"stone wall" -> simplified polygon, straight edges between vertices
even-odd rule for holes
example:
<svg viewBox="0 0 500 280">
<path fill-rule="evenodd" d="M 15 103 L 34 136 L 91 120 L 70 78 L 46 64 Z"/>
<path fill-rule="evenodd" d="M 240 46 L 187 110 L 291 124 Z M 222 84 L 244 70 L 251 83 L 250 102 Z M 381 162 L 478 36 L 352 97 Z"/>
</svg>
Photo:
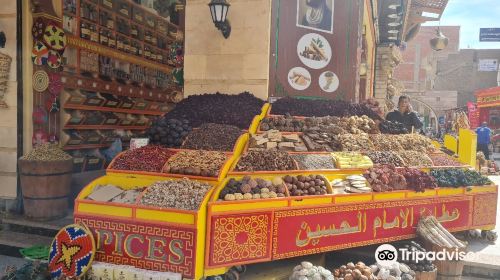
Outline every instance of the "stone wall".
<svg viewBox="0 0 500 280">
<path fill-rule="evenodd" d="M 229 38 L 225 39 L 212 22 L 209 9 L 205 0 L 188 0 L 186 6 L 184 78 L 185 82 L 184 91 L 186 96 L 203 93 L 219 92 L 235 94 L 246 90 L 263 99 L 267 99 L 268 95 L 269 57 L 271 8 L 271 0 L 232 0 L 228 15 L 232 30 Z"/>
<path fill-rule="evenodd" d="M 12 199 L 16 198 L 17 192 L 17 175 L 16 173 L 17 157 L 17 82 L 18 78 L 16 74 L 17 66 L 18 68 L 16 59 L 17 55 L 16 12 L 16 1 L 3 1 L 0 7 L 0 31 L 4 32 L 6 36 L 6 44 L 5 48 L 0 48 L 0 53 L 6 54 L 12 58 L 7 91 L 5 97 L 5 101 L 9 108 L 0 108 L 0 195 L 0 199 Z"/>
</svg>

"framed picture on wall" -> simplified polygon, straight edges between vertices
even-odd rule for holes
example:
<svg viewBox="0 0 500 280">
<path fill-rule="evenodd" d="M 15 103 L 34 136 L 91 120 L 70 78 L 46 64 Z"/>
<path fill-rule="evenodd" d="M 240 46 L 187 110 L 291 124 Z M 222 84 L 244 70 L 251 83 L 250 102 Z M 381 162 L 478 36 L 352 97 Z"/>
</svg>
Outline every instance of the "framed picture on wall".
<svg viewBox="0 0 500 280">
<path fill-rule="evenodd" d="M 324 32 L 333 33 L 334 0 L 297 0 L 297 11 L 296 26 L 304 28 Z"/>
</svg>

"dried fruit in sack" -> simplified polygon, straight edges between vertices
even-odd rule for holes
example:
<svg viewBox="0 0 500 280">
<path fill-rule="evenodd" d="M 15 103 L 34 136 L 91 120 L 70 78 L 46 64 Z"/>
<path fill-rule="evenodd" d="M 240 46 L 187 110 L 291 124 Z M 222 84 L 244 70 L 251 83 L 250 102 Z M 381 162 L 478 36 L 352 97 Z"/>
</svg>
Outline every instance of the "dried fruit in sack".
<svg viewBox="0 0 500 280">
<path fill-rule="evenodd" d="M 403 190 L 407 188 L 407 184 L 404 176 L 398 173 L 395 167 L 391 165 L 384 164 L 380 165 L 377 165 L 372 168 L 368 169 L 363 175 L 368 181 L 374 192 L 382 192 L 396 190 Z"/>
<path fill-rule="evenodd" d="M 190 175 L 208 177 L 217 177 L 220 171 L 226 162 L 228 157 L 225 153 L 216 151 L 186 150 L 188 151 L 180 151 L 170 158 L 166 163 L 163 171 L 166 173 Z"/>
<path fill-rule="evenodd" d="M 433 189 L 438 187 L 435 178 L 423 171 L 415 168 L 404 168 L 397 171 L 404 176 L 407 184 L 408 189 L 412 189 L 418 192 L 423 192 L 427 189 Z"/>
<path fill-rule="evenodd" d="M 293 159 L 288 153 L 280 151 L 274 150 L 267 151 L 249 151 L 242 156 L 239 160 L 236 166 L 235 171 L 253 172 L 254 171 L 267 171 L 290 170 L 297 170 L 296 162 Z"/>
<path fill-rule="evenodd" d="M 162 168 L 167 160 L 174 155 L 174 152 L 168 149 L 155 145 L 149 145 L 143 147 L 123 152 L 118 157 L 114 159 L 113 163 L 110 167 L 111 169 L 122 170 L 142 171 L 153 172 L 161 172 Z"/>
</svg>

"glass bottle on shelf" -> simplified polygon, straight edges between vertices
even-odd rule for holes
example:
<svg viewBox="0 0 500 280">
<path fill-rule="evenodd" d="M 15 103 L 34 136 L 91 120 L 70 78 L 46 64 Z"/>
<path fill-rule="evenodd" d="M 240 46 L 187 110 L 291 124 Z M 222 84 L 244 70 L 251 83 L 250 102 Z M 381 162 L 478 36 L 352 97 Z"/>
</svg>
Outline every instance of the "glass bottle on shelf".
<svg viewBox="0 0 500 280">
<path fill-rule="evenodd" d="M 80 36 L 81 38 L 89 40 L 90 38 L 90 30 L 88 24 L 84 22 L 81 22 L 80 27 Z"/>
<path fill-rule="evenodd" d="M 103 45 L 107 46 L 108 44 L 108 37 L 107 33 L 109 32 L 103 28 L 102 27 L 99 33 L 100 43 Z"/>
<path fill-rule="evenodd" d="M 108 46 L 112 48 L 115 48 L 116 46 L 116 40 L 115 36 L 113 32 L 109 31 L 108 34 Z"/>
<path fill-rule="evenodd" d="M 94 42 L 98 42 L 99 40 L 99 34 L 97 30 L 97 26 L 95 25 L 90 25 L 90 38 L 91 36 L 90 40 Z"/>
</svg>

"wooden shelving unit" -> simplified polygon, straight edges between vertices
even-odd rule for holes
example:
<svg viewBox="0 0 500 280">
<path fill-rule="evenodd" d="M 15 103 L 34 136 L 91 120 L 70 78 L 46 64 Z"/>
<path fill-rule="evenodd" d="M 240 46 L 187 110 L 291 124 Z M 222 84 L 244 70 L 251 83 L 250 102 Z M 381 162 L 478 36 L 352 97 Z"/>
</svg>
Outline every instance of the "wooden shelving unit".
<svg viewBox="0 0 500 280">
<path fill-rule="evenodd" d="M 111 112 L 122 113 L 136 114 L 143 115 L 150 115 L 159 116 L 164 114 L 164 112 L 154 111 L 135 110 L 131 109 L 110 108 L 106 107 L 101 107 L 82 105 L 69 104 L 65 104 L 64 109 L 84 110 L 91 111 Z"/>
</svg>

